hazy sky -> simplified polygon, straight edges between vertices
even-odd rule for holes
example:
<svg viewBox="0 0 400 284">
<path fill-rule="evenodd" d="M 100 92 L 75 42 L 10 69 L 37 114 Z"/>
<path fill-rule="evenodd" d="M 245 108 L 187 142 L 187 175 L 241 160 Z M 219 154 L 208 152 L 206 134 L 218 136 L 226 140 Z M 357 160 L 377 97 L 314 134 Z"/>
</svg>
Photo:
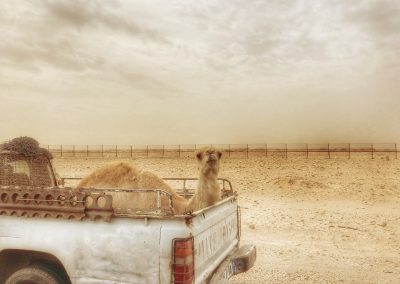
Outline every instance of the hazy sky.
<svg viewBox="0 0 400 284">
<path fill-rule="evenodd" d="M 97 1 L 5 1 L 0 1 L 0 141 L 19 136 L 32 136 L 42 143 L 87 144 L 132 144 L 311 142 L 400 142 L 400 1 L 376 0 L 352 1 L 276 0 L 182 1 L 173 0 Z"/>
</svg>

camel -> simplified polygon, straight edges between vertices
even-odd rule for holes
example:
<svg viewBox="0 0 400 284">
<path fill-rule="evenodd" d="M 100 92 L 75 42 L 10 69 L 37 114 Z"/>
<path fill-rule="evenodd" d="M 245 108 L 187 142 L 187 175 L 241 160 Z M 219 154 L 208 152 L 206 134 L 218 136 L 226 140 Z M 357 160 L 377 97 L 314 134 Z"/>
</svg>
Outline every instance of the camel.
<svg viewBox="0 0 400 284">
<path fill-rule="evenodd" d="M 125 162 L 112 163 L 104 166 L 96 170 L 79 182 L 78 188 L 85 189 L 89 188 L 108 189 L 112 188 L 125 189 L 160 189 L 170 194 L 172 199 L 173 213 L 178 215 L 210 206 L 221 200 L 221 193 L 218 181 L 219 163 L 222 154 L 213 147 L 206 147 L 201 149 L 197 152 L 196 157 L 199 163 L 199 180 L 197 188 L 192 198 L 188 200 L 178 194 L 162 179 L 153 173 L 146 171 L 141 171 L 130 164 Z M 116 192 L 108 191 L 113 197 L 113 206 L 116 211 L 128 209 L 140 205 L 147 209 L 156 208 L 156 196 L 145 193 L 136 193 Z M 161 209 L 169 209 L 169 201 L 164 194 L 161 200 Z"/>
<path fill-rule="evenodd" d="M 170 194 L 172 199 L 173 208 L 175 214 L 183 212 L 187 204 L 187 199 L 179 195 L 163 180 L 153 173 L 146 171 L 141 171 L 131 164 L 124 162 L 114 163 L 108 164 L 96 170 L 79 182 L 78 188 L 86 188 L 109 189 L 113 188 L 118 189 L 160 189 Z M 157 206 L 155 193 L 140 193 L 118 192 L 108 191 L 107 193 L 112 195 L 113 199 L 113 206 L 116 211 L 121 211 L 135 207 L 140 207 L 145 209 L 156 208 Z M 168 198 L 164 195 L 162 195 L 161 202 L 161 208 L 167 210 L 170 208 Z"/>
<path fill-rule="evenodd" d="M 214 148 L 212 147 L 204 147 L 197 152 L 196 157 L 199 164 L 199 180 L 196 191 L 192 197 L 189 201 L 187 206 L 187 210 L 192 211 L 196 211 L 201 209 L 212 205 L 221 200 L 221 192 L 219 182 L 218 183 L 219 164 L 222 153 Z"/>
</svg>

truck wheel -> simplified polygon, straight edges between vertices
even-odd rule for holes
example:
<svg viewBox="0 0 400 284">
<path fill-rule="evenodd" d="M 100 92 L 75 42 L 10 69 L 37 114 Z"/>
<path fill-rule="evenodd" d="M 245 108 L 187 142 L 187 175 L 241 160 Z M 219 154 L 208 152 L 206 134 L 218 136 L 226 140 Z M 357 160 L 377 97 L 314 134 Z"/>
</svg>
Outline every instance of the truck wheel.
<svg viewBox="0 0 400 284">
<path fill-rule="evenodd" d="M 42 266 L 37 265 L 33 265 L 18 270 L 11 275 L 6 281 L 5 284 L 62 284 L 66 283 L 56 272 L 49 268 Z"/>
</svg>

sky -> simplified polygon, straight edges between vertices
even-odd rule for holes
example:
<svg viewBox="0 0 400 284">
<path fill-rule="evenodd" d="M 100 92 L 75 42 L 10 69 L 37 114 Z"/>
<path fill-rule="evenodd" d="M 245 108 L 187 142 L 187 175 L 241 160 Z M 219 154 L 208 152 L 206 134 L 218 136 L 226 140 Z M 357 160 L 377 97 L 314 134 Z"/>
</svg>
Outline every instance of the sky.
<svg viewBox="0 0 400 284">
<path fill-rule="evenodd" d="M 32 136 L 43 144 L 140 144 L 224 143 L 365 142 L 400 142 L 400 0 L 328 0 L 324 1 L 302 0 L 228 0 L 191 1 L 176 0 L 94 1 L 6 0 L 0 2 L 0 142 L 19 136 Z"/>
</svg>

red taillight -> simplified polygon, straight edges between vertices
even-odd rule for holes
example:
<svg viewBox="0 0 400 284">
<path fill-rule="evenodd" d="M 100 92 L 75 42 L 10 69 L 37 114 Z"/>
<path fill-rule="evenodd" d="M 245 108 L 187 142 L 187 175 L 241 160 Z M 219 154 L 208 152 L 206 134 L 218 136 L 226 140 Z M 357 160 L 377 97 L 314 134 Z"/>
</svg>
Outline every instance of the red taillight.
<svg viewBox="0 0 400 284">
<path fill-rule="evenodd" d="M 173 277 L 173 283 L 178 284 L 189 284 L 193 283 L 194 277 L 194 269 L 193 238 L 186 238 L 184 239 L 175 239 L 173 243 L 173 273 L 172 271 Z"/>
</svg>

